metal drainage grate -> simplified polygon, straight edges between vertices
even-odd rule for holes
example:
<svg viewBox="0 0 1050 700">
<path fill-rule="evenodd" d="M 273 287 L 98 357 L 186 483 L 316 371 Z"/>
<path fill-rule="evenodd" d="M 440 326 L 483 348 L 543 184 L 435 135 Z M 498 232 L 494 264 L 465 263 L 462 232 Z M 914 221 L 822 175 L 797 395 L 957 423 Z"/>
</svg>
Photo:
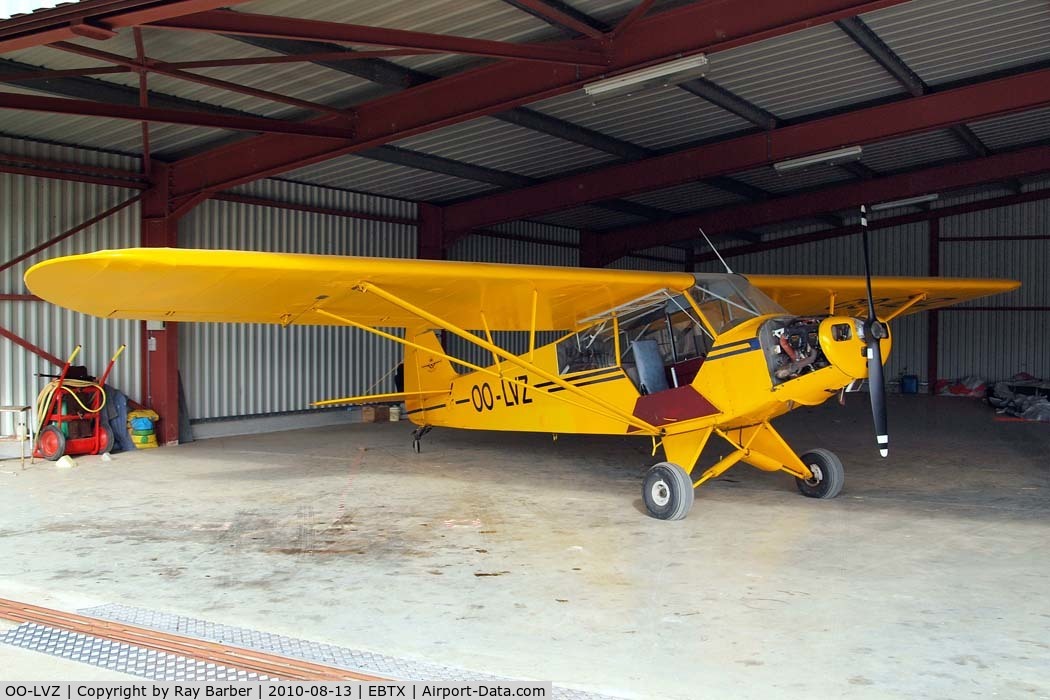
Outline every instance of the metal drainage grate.
<svg viewBox="0 0 1050 700">
<path fill-rule="evenodd" d="M 275 678 L 206 662 L 79 633 L 31 623 L 24 623 L 0 635 L 0 643 L 6 644 L 96 666 L 118 672 L 159 681 L 246 681 L 279 680 Z"/>
<path fill-rule="evenodd" d="M 435 664 L 415 661 L 239 627 L 235 627 L 194 618 L 117 604 L 110 604 L 78 611 L 84 615 L 235 646 L 398 680 L 423 680 L 439 682 L 491 682 L 520 680 L 486 674 Z M 556 700 L 618 700 L 610 696 L 555 686 L 552 693 Z"/>
</svg>

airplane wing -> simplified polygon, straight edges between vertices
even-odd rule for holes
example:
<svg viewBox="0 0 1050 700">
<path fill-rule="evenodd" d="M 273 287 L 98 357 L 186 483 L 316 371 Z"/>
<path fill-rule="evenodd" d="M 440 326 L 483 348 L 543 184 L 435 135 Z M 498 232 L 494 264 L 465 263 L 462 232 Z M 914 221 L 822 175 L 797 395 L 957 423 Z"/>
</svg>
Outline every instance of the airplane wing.
<svg viewBox="0 0 1050 700">
<path fill-rule="evenodd" d="M 530 330 L 534 311 L 537 331 L 572 329 L 577 322 L 665 289 L 677 294 L 695 282 L 691 274 L 399 259 L 216 250 L 139 248 L 105 251 L 53 259 L 36 264 L 25 275 L 26 284 L 35 295 L 58 305 L 98 317 L 150 320 L 336 325 L 339 321 L 313 311 L 317 308 L 371 327 L 417 328 L 424 324 L 419 316 L 360 288 L 364 282 L 465 329 L 483 329 L 482 312 L 490 330 Z"/>
<path fill-rule="evenodd" d="M 1019 287 L 1021 283 L 1013 280 L 921 277 L 873 277 L 872 288 L 877 316 L 885 318 L 945 307 L 985 296 L 1011 291 Z M 750 275 L 745 275 L 749 281 L 791 312 L 800 315 L 828 313 L 833 294 L 835 313 L 857 316 L 867 316 L 867 297 L 865 277 Z"/>
</svg>

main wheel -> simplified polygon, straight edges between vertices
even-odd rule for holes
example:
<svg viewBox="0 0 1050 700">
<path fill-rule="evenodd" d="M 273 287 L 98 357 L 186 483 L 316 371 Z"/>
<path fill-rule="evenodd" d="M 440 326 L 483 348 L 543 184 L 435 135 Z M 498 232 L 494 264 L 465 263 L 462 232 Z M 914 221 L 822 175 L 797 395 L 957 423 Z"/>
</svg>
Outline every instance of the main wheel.
<svg viewBox="0 0 1050 700">
<path fill-rule="evenodd" d="M 662 462 L 651 467 L 644 478 L 642 490 L 643 500 L 650 515 L 655 518 L 666 520 L 679 520 L 685 518 L 693 505 L 694 497 L 694 489 L 692 480 L 688 472 L 678 465 L 670 462 Z"/>
<path fill-rule="evenodd" d="M 99 427 L 102 433 L 100 441 L 100 446 L 97 454 L 103 454 L 111 451 L 114 445 L 114 435 L 111 429 L 105 425 L 100 425 Z"/>
<path fill-rule="evenodd" d="M 824 499 L 833 498 L 839 494 L 844 484 L 844 471 L 842 463 L 835 454 L 825 449 L 815 449 L 799 455 L 801 459 L 813 473 L 813 478 L 808 480 L 796 478 L 796 483 L 799 490 L 804 496 Z"/>
<path fill-rule="evenodd" d="M 41 429 L 37 437 L 37 446 L 42 457 L 49 461 L 56 461 L 62 457 L 65 452 L 66 443 L 66 439 L 58 426 L 53 425 L 49 425 Z"/>
</svg>

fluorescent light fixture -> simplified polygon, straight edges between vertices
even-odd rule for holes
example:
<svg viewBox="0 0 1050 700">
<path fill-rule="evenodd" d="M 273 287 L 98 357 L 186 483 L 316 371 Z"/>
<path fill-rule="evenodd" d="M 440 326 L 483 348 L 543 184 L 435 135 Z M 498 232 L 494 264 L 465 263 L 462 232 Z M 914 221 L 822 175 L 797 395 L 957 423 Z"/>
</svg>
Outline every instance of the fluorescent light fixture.
<svg viewBox="0 0 1050 700">
<path fill-rule="evenodd" d="M 783 173 L 801 170 L 817 165 L 836 165 L 859 160 L 862 154 L 862 146 L 854 146 L 778 162 L 773 164 L 774 170 L 778 173 Z"/>
<path fill-rule="evenodd" d="M 587 84 L 583 86 L 584 93 L 594 100 L 608 97 L 624 95 L 647 89 L 671 85 L 704 75 L 708 65 L 708 58 L 703 54 L 679 59 Z"/>
<path fill-rule="evenodd" d="M 913 205 L 925 203 L 937 200 L 940 194 L 934 193 L 924 195 L 871 205 L 869 208 L 872 212 Z"/>
</svg>

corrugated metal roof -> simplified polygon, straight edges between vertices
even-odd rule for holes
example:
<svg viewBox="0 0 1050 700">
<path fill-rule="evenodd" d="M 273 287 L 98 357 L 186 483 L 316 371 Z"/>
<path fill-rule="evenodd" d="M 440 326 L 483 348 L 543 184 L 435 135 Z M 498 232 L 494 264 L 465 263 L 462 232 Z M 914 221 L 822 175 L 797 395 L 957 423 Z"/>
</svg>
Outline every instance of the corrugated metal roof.
<svg viewBox="0 0 1050 700">
<path fill-rule="evenodd" d="M 3 109 L 0 113 L 0 132 L 12 135 L 70 145 L 78 145 L 130 153 L 141 153 L 141 130 L 139 122 L 113 119 L 55 114 L 42 115 L 33 112 Z M 150 128 L 151 152 L 162 156 L 232 136 L 233 132 L 214 129 L 167 124 L 152 124 Z M 4 87 L 4 91 L 25 94 L 44 94 L 9 85 Z"/>
<path fill-rule="evenodd" d="M 581 90 L 531 104 L 529 106 L 547 114 L 653 150 L 658 150 L 752 128 L 750 123 L 676 86 L 649 91 L 595 105 Z"/>
<path fill-rule="evenodd" d="M 266 179 L 236 186 L 227 191 L 234 193 L 299 204 L 368 213 L 384 216 L 402 218 L 417 218 L 417 207 L 415 203 L 399 199 L 379 197 L 330 187 L 304 184 L 283 179 Z"/>
<path fill-rule="evenodd" d="M 526 42 L 561 36 L 558 31 L 546 23 L 500 0 L 433 0 L 426 2 L 377 3 L 372 0 L 342 0 L 338 2 L 318 2 L 314 0 L 256 0 L 236 7 L 244 12 L 364 25 L 511 42 Z M 394 63 L 436 75 L 445 75 L 479 59 L 469 57 L 436 54 L 424 56 L 392 58 Z"/>
<path fill-rule="evenodd" d="M 487 117 L 473 120 L 397 141 L 394 145 L 455 160 L 535 178 L 543 178 L 562 172 L 617 161 L 615 156 L 535 131 Z"/>
<path fill-rule="evenodd" d="M 594 230 L 601 230 L 632 225 L 646 222 L 643 218 L 621 213 L 592 206 L 584 206 L 536 217 L 537 221 L 544 223 L 572 228 Z"/>
<path fill-rule="evenodd" d="M 970 152 L 961 142 L 948 131 L 941 130 L 922 133 L 863 146 L 862 163 L 877 171 L 885 173 L 908 169 L 924 164 L 930 164 L 969 156 Z"/>
<path fill-rule="evenodd" d="M 442 201 L 470 195 L 474 195 L 498 189 L 491 185 L 423 171 L 355 156 L 343 156 L 328 161 L 292 171 L 284 175 L 288 179 L 381 195 L 423 201 Z"/>
<path fill-rule="evenodd" d="M 1006 149 L 1050 139 L 1050 108 L 1043 108 L 972 123 L 968 125 L 986 145 L 993 150 Z"/>
<path fill-rule="evenodd" d="M 289 63 L 187 70 L 240 85 L 321 104 L 344 105 L 392 91 L 357 77 L 310 63 Z M 247 58 L 280 55 L 214 34 L 143 29 L 143 36 L 147 56 L 163 61 L 209 60 L 235 58 Z M 269 117 L 285 117 L 306 114 L 302 108 L 167 76 L 151 73 L 148 86 L 155 92 Z M 3 55 L 13 60 L 54 70 L 105 66 L 109 64 L 47 47 L 37 47 Z M 131 32 L 124 32 L 102 44 L 82 39 L 71 42 L 129 57 L 136 55 Z M 138 77 L 131 73 L 104 75 L 97 79 L 138 89 Z"/>
<path fill-rule="evenodd" d="M 705 184 L 701 182 L 691 182 L 677 186 L 630 197 L 630 201 L 678 213 L 686 212 L 738 203 L 747 201 L 742 197 Z"/>
<path fill-rule="evenodd" d="M 864 21 L 928 84 L 933 85 L 1050 59 L 1050 5 L 1043 0 L 915 0 L 908 3 L 863 15 Z"/>
<path fill-rule="evenodd" d="M 805 170 L 779 174 L 771 167 L 762 167 L 739 173 L 733 173 L 732 178 L 771 193 L 786 193 L 844 181 L 852 179 L 851 175 L 838 167 L 823 165 Z"/>
<path fill-rule="evenodd" d="M 811 28 L 711 55 L 707 78 L 742 98 L 785 120 L 850 104 L 863 102 L 903 92 L 903 87 L 884 70 L 835 25 L 830 24 Z"/>
</svg>

